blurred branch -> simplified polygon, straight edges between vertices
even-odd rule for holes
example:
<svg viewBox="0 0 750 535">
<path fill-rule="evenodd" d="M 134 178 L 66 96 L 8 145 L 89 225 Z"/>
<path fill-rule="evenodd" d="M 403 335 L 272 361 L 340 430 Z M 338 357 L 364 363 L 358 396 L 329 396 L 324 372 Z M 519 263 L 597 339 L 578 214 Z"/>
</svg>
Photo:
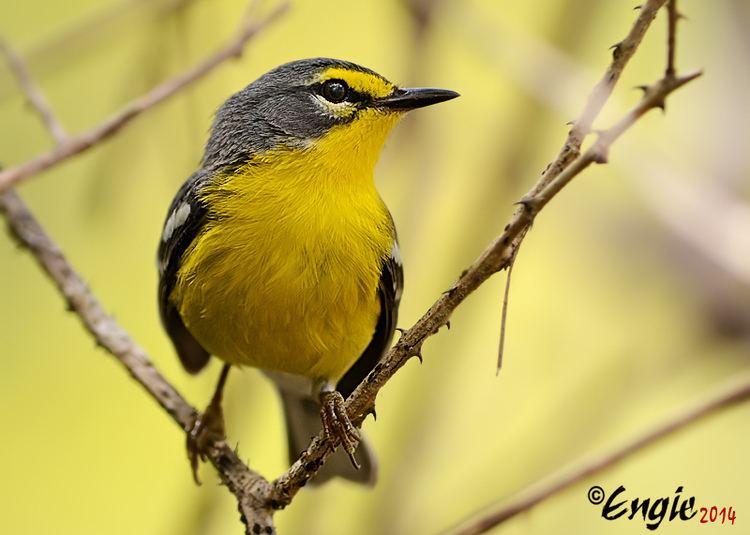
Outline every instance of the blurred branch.
<svg viewBox="0 0 750 535">
<path fill-rule="evenodd" d="M 652 85 L 644 88 L 644 94 L 640 102 L 618 122 L 600 134 L 596 142 L 583 155 L 576 157 L 585 134 L 611 92 L 625 65 L 637 48 L 656 13 L 667 0 L 649 0 L 643 7 L 628 36 L 616 46 L 612 63 L 590 97 L 580 118 L 574 126 L 558 158 L 548 168 L 532 189 L 519 202 L 519 206 L 504 230 L 459 278 L 401 338 L 355 390 L 346 401 L 347 411 L 353 423 L 358 426 L 373 409 L 376 396 L 385 383 L 413 356 L 421 357 L 423 343 L 446 323 L 457 306 L 493 274 L 509 266 L 520 244 L 540 210 L 568 183 L 592 163 L 605 163 L 610 146 L 645 113 L 654 108 L 663 108 L 665 98 L 672 92 L 700 75 L 700 71 L 681 77 L 668 74 Z M 273 483 L 273 491 L 269 503 L 275 507 L 282 507 L 290 503 L 296 493 L 317 471 L 332 452 L 321 431 L 313 440 L 309 447 L 289 469 Z"/>
<path fill-rule="evenodd" d="M 131 102 L 95 128 L 82 134 L 71 137 L 48 152 L 40 155 L 22 164 L 0 172 L 0 192 L 19 182 L 54 166 L 65 160 L 86 150 L 110 137 L 143 112 L 155 106 L 204 76 L 228 59 L 240 56 L 245 45 L 251 38 L 278 18 L 289 6 L 285 1 L 277 7 L 265 18 L 259 21 L 244 20 L 235 37 L 224 47 L 195 67 L 159 85 L 146 94 Z"/>
<path fill-rule="evenodd" d="M 739 381 L 735 380 L 720 389 L 719 393 L 689 408 L 683 410 L 661 424 L 649 430 L 610 453 L 584 460 L 582 464 L 569 473 L 560 475 L 527 488 L 506 500 L 500 508 L 480 515 L 466 522 L 460 528 L 448 531 L 454 535 L 475 535 L 486 532 L 500 524 L 529 509 L 575 484 L 616 464 L 652 444 L 700 420 L 721 410 L 750 399 L 750 374 L 745 374 Z"/>
<path fill-rule="evenodd" d="M 195 0 L 114 0 L 110 2 L 99 2 L 71 21 L 54 29 L 23 49 L 23 57 L 38 81 L 67 69 L 103 48 L 109 46 L 121 37 L 127 28 L 152 22 L 161 23 L 169 16 L 189 7 Z M 7 83 L 0 70 L 0 103 L 11 95 L 11 83 Z"/>
<path fill-rule="evenodd" d="M 38 114 L 53 137 L 58 144 L 65 142 L 67 139 L 67 135 L 61 124 L 54 115 L 46 99 L 42 93 L 33 82 L 24 61 L 16 51 L 0 36 L 0 51 L 6 56 L 10 69 L 17 80 L 23 93 L 32 107 Z"/>
</svg>

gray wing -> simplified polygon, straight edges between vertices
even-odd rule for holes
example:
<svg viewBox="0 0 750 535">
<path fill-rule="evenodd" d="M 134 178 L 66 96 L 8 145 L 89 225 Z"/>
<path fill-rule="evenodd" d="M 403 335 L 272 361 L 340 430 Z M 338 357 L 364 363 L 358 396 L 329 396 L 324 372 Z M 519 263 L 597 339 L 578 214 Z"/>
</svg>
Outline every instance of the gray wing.
<svg viewBox="0 0 750 535">
<path fill-rule="evenodd" d="M 394 235 L 394 242 L 390 257 L 386 260 L 382 269 L 378 292 L 381 306 L 381 310 L 372 340 L 360 357 L 345 374 L 337 384 L 337 389 L 344 398 L 348 397 L 380 360 L 390 345 L 396 327 L 398 312 L 403 286 L 403 270 L 400 257 L 397 239 Z"/>
<path fill-rule="evenodd" d="M 159 269 L 158 302 L 162 323 L 172 342 L 185 369 L 191 373 L 196 373 L 204 367 L 210 358 L 209 353 L 194 339 L 185 326 L 177 309 L 169 299 L 173 289 L 182 256 L 195 238 L 201 231 L 208 217 L 206 208 L 200 201 L 198 194 L 200 187 L 210 176 L 202 170 L 192 175 L 182 186 L 173 200 L 168 212 L 158 250 L 157 260 Z"/>
</svg>

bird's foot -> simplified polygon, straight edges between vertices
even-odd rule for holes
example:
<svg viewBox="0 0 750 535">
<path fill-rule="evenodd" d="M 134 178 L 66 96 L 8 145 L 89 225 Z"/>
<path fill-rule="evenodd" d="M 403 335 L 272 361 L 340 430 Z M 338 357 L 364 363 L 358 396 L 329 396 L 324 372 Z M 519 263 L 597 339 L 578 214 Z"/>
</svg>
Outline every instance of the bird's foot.
<svg viewBox="0 0 750 535">
<path fill-rule="evenodd" d="M 361 468 L 354 455 L 360 440 L 360 435 L 358 430 L 352 423 L 347 414 L 343 397 L 338 391 L 333 390 L 320 392 L 321 416 L 324 431 L 333 448 L 340 445 L 344 448 L 352 464 L 357 469 Z"/>
<path fill-rule="evenodd" d="M 198 474 L 199 459 L 205 462 L 207 459 L 207 454 L 211 445 L 217 442 L 222 441 L 226 438 L 223 414 L 220 402 L 215 404 L 213 398 L 204 412 L 197 416 L 192 426 L 187 435 L 186 447 L 191 466 L 194 481 L 199 485 L 201 484 Z"/>
</svg>

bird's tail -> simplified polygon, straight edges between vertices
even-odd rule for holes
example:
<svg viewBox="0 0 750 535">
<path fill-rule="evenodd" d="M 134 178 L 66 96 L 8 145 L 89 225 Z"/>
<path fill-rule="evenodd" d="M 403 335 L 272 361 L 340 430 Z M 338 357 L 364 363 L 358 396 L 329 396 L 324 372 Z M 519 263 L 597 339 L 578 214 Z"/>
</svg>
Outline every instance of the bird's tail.
<svg viewBox="0 0 750 535">
<path fill-rule="evenodd" d="M 312 438 L 318 434 L 322 427 L 319 406 L 313 399 L 280 389 L 286 422 L 290 462 L 293 463 L 308 446 Z M 370 486 L 375 484 L 377 477 L 377 461 L 371 448 L 363 436 L 354 455 L 360 465 L 359 470 L 355 469 L 345 451 L 339 447 L 320 470 L 315 477 L 310 480 L 310 485 L 319 485 L 336 476 L 358 483 Z"/>
</svg>

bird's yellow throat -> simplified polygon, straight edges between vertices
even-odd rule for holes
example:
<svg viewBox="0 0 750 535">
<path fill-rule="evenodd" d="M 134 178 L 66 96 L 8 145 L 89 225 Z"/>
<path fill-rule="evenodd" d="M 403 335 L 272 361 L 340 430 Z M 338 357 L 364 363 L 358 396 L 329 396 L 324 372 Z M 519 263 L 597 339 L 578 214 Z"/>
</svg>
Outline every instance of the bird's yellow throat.
<svg viewBox="0 0 750 535">
<path fill-rule="evenodd" d="M 386 137 L 402 114 L 371 109 L 362 111 L 354 121 L 333 127 L 319 139 L 308 142 L 304 148 L 282 147 L 257 155 L 235 173 L 217 178 L 202 191 L 202 201 L 211 208 L 211 220 L 185 253 L 171 297 L 192 334 L 211 353 L 231 363 L 298 374 L 315 379 L 338 380 L 371 340 L 380 309 L 377 293 L 381 265 L 391 252 L 393 231 L 391 219 L 374 186 L 373 171 Z"/>
</svg>

